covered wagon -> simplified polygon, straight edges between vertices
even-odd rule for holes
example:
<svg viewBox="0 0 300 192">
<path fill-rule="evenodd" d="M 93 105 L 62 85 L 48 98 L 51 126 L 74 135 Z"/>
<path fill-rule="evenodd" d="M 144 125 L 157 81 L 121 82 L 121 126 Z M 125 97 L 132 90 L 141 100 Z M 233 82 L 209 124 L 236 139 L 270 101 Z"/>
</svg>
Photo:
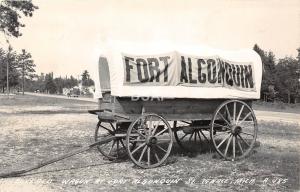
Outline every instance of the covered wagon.
<svg viewBox="0 0 300 192">
<path fill-rule="evenodd" d="M 131 160 L 140 167 L 145 168 L 157 167 L 163 163 L 170 154 L 173 142 L 173 134 L 176 141 L 184 150 L 189 151 L 201 146 L 204 142 L 209 141 L 218 154 L 227 160 L 237 160 L 245 157 L 252 151 L 257 135 L 257 122 L 251 106 L 253 100 L 260 98 L 260 90 L 262 75 L 262 66 L 260 57 L 253 50 L 223 51 L 218 50 L 210 51 L 195 47 L 189 48 L 182 47 L 161 51 L 146 50 L 140 49 L 134 50 L 109 50 L 100 56 L 98 70 L 98 80 L 96 80 L 96 96 L 99 100 L 99 109 L 90 112 L 97 115 L 99 120 L 95 133 L 96 141 L 112 136 L 111 140 L 105 144 L 98 146 L 99 151 L 110 160 L 116 159 L 128 154 Z"/>
</svg>

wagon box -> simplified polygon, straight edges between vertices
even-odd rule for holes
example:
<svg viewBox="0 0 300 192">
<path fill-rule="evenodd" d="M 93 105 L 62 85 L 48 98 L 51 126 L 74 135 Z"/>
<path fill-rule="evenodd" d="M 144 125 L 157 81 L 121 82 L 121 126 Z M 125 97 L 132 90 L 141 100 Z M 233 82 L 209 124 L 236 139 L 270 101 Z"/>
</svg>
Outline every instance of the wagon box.
<svg viewBox="0 0 300 192">
<path fill-rule="evenodd" d="M 215 50 L 213 53 L 200 48 L 188 49 L 178 48 L 173 51 L 160 51 L 153 52 L 141 49 L 137 51 L 111 49 L 100 56 L 98 68 L 99 79 L 96 79 L 96 96 L 99 100 L 99 109 L 90 112 L 97 115 L 99 120 L 95 132 L 95 141 L 100 141 L 109 136 L 114 138 L 104 145 L 97 145 L 100 152 L 109 159 L 113 160 L 128 155 L 135 164 L 143 168 L 152 168 L 163 164 L 171 152 L 173 137 L 182 148 L 190 152 L 204 145 L 213 146 L 217 153 L 227 160 L 237 160 L 245 157 L 251 153 L 257 137 L 257 124 L 254 112 L 251 107 L 251 101 L 260 97 L 260 90 L 262 75 L 262 66 L 260 57 L 253 50 L 227 51 Z"/>
</svg>

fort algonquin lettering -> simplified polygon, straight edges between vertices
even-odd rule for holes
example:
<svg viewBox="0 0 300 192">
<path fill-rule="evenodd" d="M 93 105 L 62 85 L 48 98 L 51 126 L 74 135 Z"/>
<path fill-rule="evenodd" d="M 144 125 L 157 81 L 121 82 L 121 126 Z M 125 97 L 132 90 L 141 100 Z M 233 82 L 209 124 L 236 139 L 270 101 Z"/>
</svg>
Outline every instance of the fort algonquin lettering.
<svg viewBox="0 0 300 192">
<path fill-rule="evenodd" d="M 253 68 L 253 64 L 251 63 L 234 62 L 225 60 L 217 56 L 207 57 L 197 57 L 184 55 L 168 54 L 170 55 L 148 56 L 129 56 L 123 55 L 124 71 L 124 85 L 139 85 L 186 86 L 209 87 L 224 87 L 248 91 L 255 91 L 255 86 Z"/>
</svg>

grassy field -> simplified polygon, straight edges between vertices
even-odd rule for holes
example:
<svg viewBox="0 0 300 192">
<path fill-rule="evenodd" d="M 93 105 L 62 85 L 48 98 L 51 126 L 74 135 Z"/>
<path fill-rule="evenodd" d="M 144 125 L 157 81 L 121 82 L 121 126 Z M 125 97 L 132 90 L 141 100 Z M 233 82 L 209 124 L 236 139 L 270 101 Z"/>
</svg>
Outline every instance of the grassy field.
<svg viewBox="0 0 300 192">
<path fill-rule="evenodd" d="M 139 169 L 127 158 L 117 161 L 108 161 L 95 149 L 45 167 L 18 178 L 0 179 L 0 191 L 49 191 L 178 191 L 285 191 L 299 191 L 299 169 L 300 161 L 299 157 L 300 147 L 300 125 L 295 123 L 288 123 L 259 120 L 259 127 L 258 140 L 253 154 L 246 159 L 234 162 L 224 161 L 215 153 L 208 150 L 208 145 L 204 143 L 198 147 L 204 149 L 194 154 L 187 154 L 174 143 L 171 156 L 165 166 L 147 170 Z M 30 166 L 43 160 L 60 155 L 88 144 L 92 142 L 95 126 L 97 122 L 96 116 L 86 113 L 86 110 L 96 108 L 98 104 L 89 102 L 40 97 L 28 96 L 17 96 L 13 99 L 0 98 L 0 162 L 1 172 L 6 172 Z M 150 180 L 158 180 L 154 185 Z M 172 184 L 168 183 L 173 180 Z"/>
<path fill-rule="evenodd" d="M 273 102 L 275 103 L 268 102 L 257 101 L 253 102 L 253 108 L 257 110 L 271 111 L 286 112 L 292 113 L 296 113 L 300 114 L 300 103 L 294 104 L 289 104 L 281 102 Z"/>
</svg>

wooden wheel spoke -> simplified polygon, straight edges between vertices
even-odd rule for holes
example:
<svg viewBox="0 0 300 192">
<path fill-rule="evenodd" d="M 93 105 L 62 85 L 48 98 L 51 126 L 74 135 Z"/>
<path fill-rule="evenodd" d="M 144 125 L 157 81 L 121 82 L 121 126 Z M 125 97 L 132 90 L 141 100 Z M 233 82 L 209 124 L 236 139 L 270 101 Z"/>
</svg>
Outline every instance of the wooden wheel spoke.
<svg viewBox="0 0 300 192">
<path fill-rule="evenodd" d="M 252 114 L 251 110 L 243 119 L 240 123 L 241 124 Z"/>
<path fill-rule="evenodd" d="M 160 146 L 158 145 L 155 146 L 157 147 L 166 153 L 168 152 Z"/>
<path fill-rule="evenodd" d="M 219 111 L 217 115 L 218 115 L 228 124 L 226 125 L 230 125 L 230 124 Z"/>
<path fill-rule="evenodd" d="M 124 149 L 126 149 L 125 145 L 121 139 L 120 142 Z"/>
<path fill-rule="evenodd" d="M 228 136 L 223 139 L 218 145 L 217 148 L 219 148 L 231 135 L 232 134 L 228 134 Z"/>
<path fill-rule="evenodd" d="M 131 152 L 133 154 L 146 145 L 146 143 L 143 143 L 143 144 L 139 146 Z"/>
<path fill-rule="evenodd" d="M 197 134 L 200 142 L 202 142 L 202 140 L 199 132 L 201 131 L 198 131 Z"/>
<path fill-rule="evenodd" d="M 110 155 L 114 146 L 116 141 L 114 139 L 111 147 L 108 153 Z"/>
<path fill-rule="evenodd" d="M 159 120 L 154 127 L 154 130 L 153 130 L 151 135 L 153 135 L 151 136 L 155 135 L 155 133 L 161 121 L 161 119 L 159 119 Z"/>
<path fill-rule="evenodd" d="M 114 131 L 111 130 L 101 125 L 99 125 L 100 127 L 106 130 L 112 135 L 114 135 Z"/>
<path fill-rule="evenodd" d="M 235 120 L 236 114 L 236 102 L 234 102 L 233 105 L 233 118 L 232 119 L 234 124 L 236 122 L 236 118 Z"/>
<path fill-rule="evenodd" d="M 147 149 L 147 153 L 148 163 L 147 161 L 148 165 L 149 167 L 150 165 L 150 160 L 151 162 L 150 157 L 150 152 L 151 148 L 149 146 Z"/>
<path fill-rule="evenodd" d="M 208 139 L 202 131 L 203 130 L 199 130 L 203 137 L 208 141 L 210 141 Z"/>
<path fill-rule="evenodd" d="M 136 132 L 137 133 L 141 136 L 146 139 L 146 136 L 142 134 L 136 129 L 134 129 Z"/>
<path fill-rule="evenodd" d="M 236 138 L 237 142 L 239 148 L 241 153 L 243 154 L 244 152 L 240 143 L 238 139 L 239 138 Z"/>
<path fill-rule="evenodd" d="M 148 148 L 147 144 L 143 149 L 140 156 L 138 161 L 141 162 L 142 159 L 147 148 Z"/>
<path fill-rule="evenodd" d="M 183 140 L 188 134 L 185 133 L 184 136 L 181 137 L 180 140 Z"/>
<path fill-rule="evenodd" d="M 242 134 L 248 135 L 254 137 L 254 135 L 253 134 L 242 131 L 242 132 L 239 133 Z"/>
<path fill-rule="evenodd" d="M 238 123 L 243 110 L 245 105 L 242 105 L 241 109 L 240 110 L 236 120 L 236 125 Z"/>
<path fill-rule="evenodd" d="M 193 136 L 194 132 L 190 134 L 189 141 L 190 142 Z"/>
<path fill-rule="evenodd" d="M 228 108 L 226 104 L 225 107 L 227 114 L 229 118 L 230 123 L 231 122 L 231 118 L 232 119 Z"/>
<path fill-rule="evenodd" d="M 148 134 L 147 134 L 149 138 L 152 134 L 152 124 L 153 126 L 152 116 L 150 116 L 149 121 Z"/>
<path fill-rule="evenodd" d="M 159 161 L 160 163 L 160 160 L 157 154 L 157 152 L 155 148 L 153 148 L 154 155 L 158 163 Z"/>
<path fill-rule="evenodd" d="M 117 157 L 119 157 L 119 140 L 117 140 Z"/>
<path fill-rule="evenodd" d="M 250 147 L 250 146 L 246 140 L 239 134 L 238 135 L 245 144 L 249 147 Z"/>
<path fill-rule="evenodd" d="M 166 131 L 167 129 L 168 131 L 168 127 L 164 129 L 155 135 L 156 137 L 160 135 Z"/>
<path fill-rule="evenodd" d="M 195 131 L 194 134 L 194 141 L 196 144 L 197 131 Z"/>
<path fill-rule="evenodd" d="M 116 130 L 113 124 L 111 122 L 110 124 L 111 126 L 114 131 L 116 131 Z"/>
<path fill-rule="evenodd" d="M 233 141 L 233 161 L 235 158 L 235 152 L 236 154 L 235 146 L 235 142 L 236 136 L 233 136 L 232 140 L 233 139 L 232 143 Z"/>
<path fill-rule="evenodd" d="M 231 134 L 230 137 L 227 142 L 226 148 L 224 154 L 226 157 L 228 149 L 231 142 L 233 136 Z"/>
</svg>

